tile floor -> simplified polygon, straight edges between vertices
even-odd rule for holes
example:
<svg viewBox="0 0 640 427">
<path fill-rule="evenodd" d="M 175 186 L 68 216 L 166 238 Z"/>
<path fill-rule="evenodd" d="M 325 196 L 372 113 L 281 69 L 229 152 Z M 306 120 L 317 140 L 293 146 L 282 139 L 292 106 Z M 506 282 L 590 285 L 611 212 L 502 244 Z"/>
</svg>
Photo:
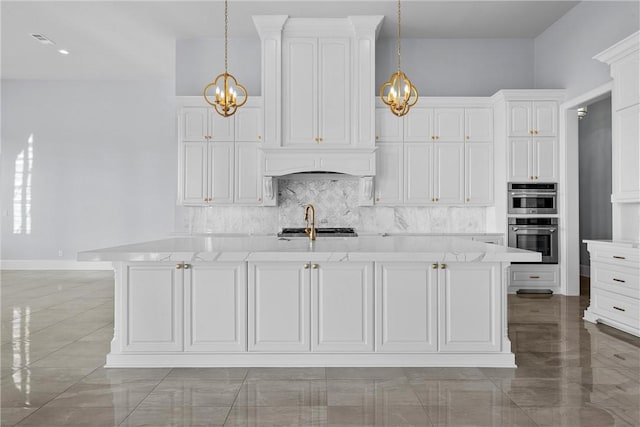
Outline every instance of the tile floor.
<svg viewBox="0 0 640 427">
<path fill-rule="evenodd" d="M 108 272 L 2 271 L 1 398 L 1 420 L 3 426 L 357 426 L 570 426 L 575 427 L 640 426 L 640 339 L 605 326 L 586 323 L 580 317 L 588 298 L 570 297 L 510 296 L 510 335 L 516 355 L 518 369 L 438 368 L 363 368 L 103 369 L 113 325 L 112 275 Z"/>
</svg>

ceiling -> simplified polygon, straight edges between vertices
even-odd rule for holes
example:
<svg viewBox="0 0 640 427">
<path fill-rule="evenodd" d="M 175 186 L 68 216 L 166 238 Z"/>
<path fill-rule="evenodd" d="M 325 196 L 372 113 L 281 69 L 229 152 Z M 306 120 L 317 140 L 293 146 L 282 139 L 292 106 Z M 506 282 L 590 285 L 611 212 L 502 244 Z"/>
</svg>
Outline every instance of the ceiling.
<svg viewBox="0 0 640 427">
<path fill-rule="evenodd" d="M 62 1 L 2 0 L 1 5 L 2 77 L 25 79 L 72 79 L 171 78 L 175 69 L 175 41 L 179 39 L 223 37 L 223 0 L 191 1 L 184 0 L 164 1 Z M 402 38 L 534 38 L 576 5 L 578 1 L 461 1 L 402 0 Z M 279 14 L 294 17 L 342 17 L 352 15 L 385 15 L 380 37 L 396 37 L 396 0 L 350 0 L 346 1 L 312 0 L 271 1 L 267 0 L 229 0 L 229 37 L 257 37 L 251 15 Z M 54 47 L 40 44 L 29 33 L 42 33 L 56 43 Z M 57 49 L 67 49 L 72 53 L 65 56 L 58 54 Z"/>
</svg>

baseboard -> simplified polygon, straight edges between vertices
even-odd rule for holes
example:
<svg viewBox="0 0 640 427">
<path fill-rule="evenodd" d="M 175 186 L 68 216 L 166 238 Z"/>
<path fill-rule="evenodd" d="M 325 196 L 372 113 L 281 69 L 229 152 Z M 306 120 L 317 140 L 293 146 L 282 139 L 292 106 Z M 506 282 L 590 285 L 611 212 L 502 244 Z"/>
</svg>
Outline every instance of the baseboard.
<svg viewBox="0 0 640 427">
<path fill-rule="evenodd" d="M 580 265 L 580 276 L 589 277 L 590 277 L 590 265 Z"/>
<path fill-rule="evenodd" d="M 36 259 L 34 260 L 0 260 L 0 270 L 112 270 L 113 268 L 111 262 L 82 262 L 74 260 L 50 260 Z"/>
</svg>

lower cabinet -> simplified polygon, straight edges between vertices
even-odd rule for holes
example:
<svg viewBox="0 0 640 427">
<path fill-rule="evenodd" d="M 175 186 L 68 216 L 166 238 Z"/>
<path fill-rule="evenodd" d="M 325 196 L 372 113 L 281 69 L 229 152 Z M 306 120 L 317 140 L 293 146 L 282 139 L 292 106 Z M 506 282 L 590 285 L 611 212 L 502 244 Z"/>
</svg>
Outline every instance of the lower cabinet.
<svg viewBox="0 0 640 427">
<path fill-rule="evenodd" d="M 501 313 L 500 304 L 501 280 L 499 263 L 406 263 L 390 262 L 377 264 L 376 270 L 377 328 L 377 350 L 393 352 L 495 352 L 501 350 Z"/>
<path fill-rule="evenodd" d="M 182 268 L 177 269 L 175 263 L 157 262 L 127 264 L 119 271 L 122 276 L 122 291 L 121 318 L 124 323 L 121 330 L 122 334 L 122 350 L 134 352 L 153 351 L 183 351 L 183 305 L 183 279 Z"/>
<path fill-rule="evenodd" d="M 341 262 L 313 263 L 285 262 L 264 262 L 260 263 L 249 263 L 249 351 L 304 352 L 308 351 L 333 352 L 373 351 L 373 263 Z"/>
</svg>

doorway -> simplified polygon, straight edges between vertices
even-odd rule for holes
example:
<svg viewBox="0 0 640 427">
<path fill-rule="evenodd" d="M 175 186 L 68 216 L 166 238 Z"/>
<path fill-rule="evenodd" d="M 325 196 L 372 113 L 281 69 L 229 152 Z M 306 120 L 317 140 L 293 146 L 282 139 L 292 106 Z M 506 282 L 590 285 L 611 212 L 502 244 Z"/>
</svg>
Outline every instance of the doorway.
<svg viewBox="0 0 640 427">
<path fill-rule="evenodd" d="M 579 119 L 578 128 L 579 174 L 579 230 L 580 252 L 580 296 L 589 296 L 589 269 L 590 263 L 586 245 L 582 240 L 589 239 L 607 240 L 612 239 L 612 208 L 611 204 L 612 184 L 612 117 L 611 97 L 609 93 L 605 98 L 590 102 L 577 110 Z"/>
</svg>

